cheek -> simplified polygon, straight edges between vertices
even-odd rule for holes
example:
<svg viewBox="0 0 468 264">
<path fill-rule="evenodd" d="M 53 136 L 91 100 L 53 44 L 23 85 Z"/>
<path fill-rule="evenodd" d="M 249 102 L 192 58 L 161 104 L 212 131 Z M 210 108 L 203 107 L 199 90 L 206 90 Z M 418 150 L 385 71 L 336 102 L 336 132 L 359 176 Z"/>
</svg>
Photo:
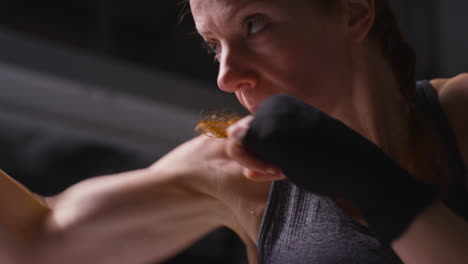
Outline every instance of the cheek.
<svg viewBox="0 0 468 264">
<path fill-rule="evenodd" d="M 295 37 L 292 36 L 277 43 L 271 50 L 269 60 L 265 65 L 269 70 L 269 75 L 282 92 L 289 93 L 318 107 L 335 95 L 340 93 L 339 90 L 346 86 L 342 77 L 346 67 L 345 59 L 345 46 L 337 34 L 318 32 L 319 33 L 306 35 L 298 33 Z"/>
</svg>

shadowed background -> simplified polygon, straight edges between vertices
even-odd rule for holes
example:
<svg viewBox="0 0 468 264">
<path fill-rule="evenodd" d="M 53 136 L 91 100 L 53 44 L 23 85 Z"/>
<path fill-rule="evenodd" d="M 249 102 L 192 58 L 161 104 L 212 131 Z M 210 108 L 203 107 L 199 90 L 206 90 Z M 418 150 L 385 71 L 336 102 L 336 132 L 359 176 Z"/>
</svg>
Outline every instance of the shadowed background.
<svg viewBox="0 0 468 264">
<path fill-rule="evenodd" d="M 89 177 L 148 166 L 172 148 L 194 136 L 193 129 L 199 118 L 200 110 L 218 110 L 228 108 L 245 113 L 232 95 L 221 93 L 216 86 L 217 66 L 200 45 L 200 40 L 193 34 L 194 28 L 190 15 L 180 25 L 177 20 L 182 7 L 175 1 L 167 0 L 140 1 L 104 0 L 61 1 L 57 0 L 2 0 L 0 4 L 0 126 L 0 166 L 32 190 L 43 195 L 53 195 L 74 183 Z M 394 0 L 394 4 L 407 37 L 417 51 L 418 57 L 417 79 L 448 77 L 468 70 L 468 35 L 466 31 L 468 2 L 463 0 L 436 1 L 432 0 Z M 244 250 L 241 242 L 228 230 L 220 229 L 167 263 L 246 263 Z"/>
</svg>

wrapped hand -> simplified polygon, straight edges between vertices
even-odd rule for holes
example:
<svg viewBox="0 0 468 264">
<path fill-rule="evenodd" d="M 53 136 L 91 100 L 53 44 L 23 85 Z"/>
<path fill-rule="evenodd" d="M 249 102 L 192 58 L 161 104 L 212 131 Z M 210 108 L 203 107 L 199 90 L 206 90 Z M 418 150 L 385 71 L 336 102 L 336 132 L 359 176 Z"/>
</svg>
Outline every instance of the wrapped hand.
<svg viewBox="0 0 468 264">
<path fill-rule="evenodd" d="M 365 218 L 371 230 L 381 241 L 389 243 L 403 233 L 415 217 L 429 204 L 437 199 L 437 194 L 434 187 L 417 181 L 379 148 L 344 124 L 311 106 L 288 95 L 277 95 L 266 100 L 259 108 L 242 141 L 243 146 L 266 162 L 278 167 L 287 177 L 299 187 L 321 195 L 338 196 L 353 201 Z"/>
</svg>

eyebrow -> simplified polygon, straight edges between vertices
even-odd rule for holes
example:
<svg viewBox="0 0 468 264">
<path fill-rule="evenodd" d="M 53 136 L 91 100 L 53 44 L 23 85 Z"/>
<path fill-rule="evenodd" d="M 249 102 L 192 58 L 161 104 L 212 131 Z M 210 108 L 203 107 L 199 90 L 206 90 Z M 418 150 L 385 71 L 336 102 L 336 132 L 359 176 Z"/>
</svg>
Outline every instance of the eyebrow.
<svg viewBox="0 0 468 264">
<path fill-rule="evenodd" d="M 253 4 L 254 3 L 259 1 L 255 1 L 245 0 L 247 1 L 242 1 L 244 2 L 240 4 L 229 13 L 228 14 L 226 20 L 230 20 L 234 18 L 237 14 L 248 6 Z"/>
<path fill-rule="evenodd" d="M 243 10 L 249 6 L 259 1 L 245 0 L 244 0 L 235 7 L 229 8 L 232 9 L 228 11 L 225 17 L 226 17 L 225 20 L 227 21 L 231 20 L 235 17 Z M 205 35 L 211 33 L 208 31 L 204 31 L 200 32 L 196 31 L 201 35 Z M 235 0 L 238 1 L 240 0 Z"/>
</svg>

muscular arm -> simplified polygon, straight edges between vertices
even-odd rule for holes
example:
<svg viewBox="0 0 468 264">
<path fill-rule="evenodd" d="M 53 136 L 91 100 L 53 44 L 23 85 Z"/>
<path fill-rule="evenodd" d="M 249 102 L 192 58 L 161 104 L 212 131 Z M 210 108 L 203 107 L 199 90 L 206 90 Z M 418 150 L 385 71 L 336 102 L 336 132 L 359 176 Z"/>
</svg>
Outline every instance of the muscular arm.
<svg viewBox="0 0 468 264">
<path fill-rule="evenodd" d="M 236 163 L 223 158 L 224 146 L 210 139 L 198 138 L 177 149 L 151 167 L 146 169 L 90 179 L 73 186 L 58 196 L 45 199 L 48 205 L 42 213 L 33 213 L 34 217 L 17 215 L 16 219 L 39 219 L 34 224 L 28 220 L 22 225 L 41 232 L 28 232 L 15 236 L 23 242 L 14 247 L 19 252 L 14 263 L 147 263 L 151 261 L 161 261 L 182 250 L 207 233 L 224 225 L 234 230 L 244 241 L 249 251 L 249 259 L 251 263 L 257 263 L 255 238 L 269 186 L 248 183 L 241 175 L 241 169 Z M 0 184 L 0 188 L 17 191 L 17 197 L 27 197 L 36 208 L 44 208 L 22 189 L 9 185 Z M 0 252 L 0 257 L 9 257 L 14 250 Z M 0 191 L 1 203 L 11 198 Z M 12 229 L 2 223 L 0 229 Z M 3 240 L 10 243 L 14 239 L 10 237 Z M 250 193 L 249 199 L 241 197 Z M 255 216 L 250 215 L 249 211 L 255 211 Z M 34 212 L 26 209 L 22 211 Z"/>
<path fill-rule="evenodd" d="M 45 263 L 70 263 L 72 259 L 78 263 L 145 263 L 156 260 L 161 261 L 183 249 L 205 234 L 222 225 L 221 216 L 217 214 L 224 211 L 222 204 L 209 197 L 184 188 L 178 183 L 178 179 L 173 175 L 147 169 L 143 170 L 96 178 L 83 182 L 71 188 L 57 198 L 52 208 L 52 212 L 47 220 L 46 245 L 38 248 L 40 259 L 46 259 Z M 50 252 L 59 252 L 51 259 Z"/>
<path fill-rule="evenodd" d="M 25 202 L 10 201 L 20 213 L 10 216 L 8 220 L 20 219 L 19 223 L 10 223 L 10 227 L 21 229 L 34 226 L 30 231 L 24 231 L 18 239 L 23 239 L 17 248 L 20 255 L 29 259 L 21 259 L 21 263 L 145 263 L 155 260 L 163 260 L 188 246 L 197 239 L 214 229 L 222 225 L 222 204 L 206 196 L 185 190 L 173 176 L 144 168 L 143 170 L 95 178 L 79 183 L 53 199 L 49 199 L 52 203 L 48 214 L 43 214 L 38 207 L 21 207 Z M 41 229 L 40 233 L 31 233 L 35 229 Z"/>
</svg>

